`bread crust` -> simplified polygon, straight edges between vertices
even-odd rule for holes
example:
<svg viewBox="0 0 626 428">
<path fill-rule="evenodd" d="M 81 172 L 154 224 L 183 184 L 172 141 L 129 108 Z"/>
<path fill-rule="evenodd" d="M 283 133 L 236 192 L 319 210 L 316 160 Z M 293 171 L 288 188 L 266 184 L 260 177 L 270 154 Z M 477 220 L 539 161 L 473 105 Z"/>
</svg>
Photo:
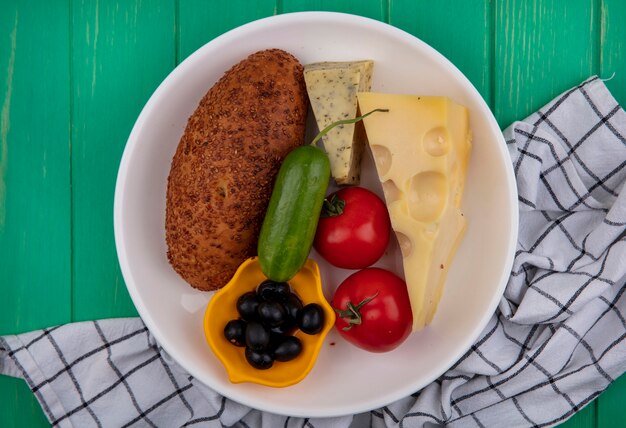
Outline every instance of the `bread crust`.
<svg viewBox="0 0 626 428">
<path fill-rule="evenodd" d="M 291 150 L 303 143 L 308 103 L 302 65 L 293 55 L 278 49 L 270 49 L 254 53 L 233 67 L 207 92 L 190 118 L 172 161 L 168 182 L 166 200 L 166 238 L 169 261 L 178 274 L 193 287 L 203 290 L 214 290 L 222 287 L 230 280 L 237 268 L 246 258 L 256 255 L 257 239 L 278 170 L 283 159 Z"/>
</svg>

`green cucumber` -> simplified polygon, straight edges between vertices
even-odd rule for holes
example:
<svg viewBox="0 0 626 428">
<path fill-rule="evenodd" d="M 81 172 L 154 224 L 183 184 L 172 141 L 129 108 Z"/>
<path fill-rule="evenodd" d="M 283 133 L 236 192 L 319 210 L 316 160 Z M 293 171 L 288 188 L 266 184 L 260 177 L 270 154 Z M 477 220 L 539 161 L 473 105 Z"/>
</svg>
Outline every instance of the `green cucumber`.
<svg viewBox="0 0 626 428">
<path fill-rule="evenodd" d="M 327 155 L 317 147 L 309 146 L 301 146 L 291 151 L 284 160 L 279 171 L 260 233 L 258 244 L 259 263 L 264 274 L 271 280 L 281 282 L 291 279 L 305 263 L 312 246 L 320 213 L 330 178 L 330 165 Z"/>
<path fill-rule="evenodd" d="M 320 214 L 330 178 L 330 163 L 326 153 L 314 146 L 329 130 L 338 125 L 354 123 L 377 111 L 389 111 L 381 109 L 377 109 L 357 118 L 337 121 L 323 129 L 309 145 L 299 147 L 291 151 L 284 160 L 278 173 L 259 236 L 257 250 L 260 267 L 265 276 L 274 281 L 283 282 L 292 278 L 304 265 L 311 250 Z"/>
</svg>

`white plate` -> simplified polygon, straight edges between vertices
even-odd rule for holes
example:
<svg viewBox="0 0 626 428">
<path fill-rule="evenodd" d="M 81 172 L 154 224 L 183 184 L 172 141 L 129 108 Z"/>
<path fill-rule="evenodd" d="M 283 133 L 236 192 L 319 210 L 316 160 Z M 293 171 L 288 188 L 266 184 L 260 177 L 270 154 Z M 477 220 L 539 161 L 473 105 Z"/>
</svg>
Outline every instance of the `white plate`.
<svg viewBox="0 0 626 428">
<path fill-rule="evenodd" d="M 506 284 L 514 253 L 517 230 L 517 205 L 515 183 L 504 141 L 497 124 L 483 99 L 470 83 L 451 63 L 429 46 L 409 34 L 381 22 L 346 14 L 311 12 L 281 15 L 253 22 L 226 33 L 204 46 L 179 65 L 158 88 L 145 106 L 130 135 L 120 166 L 115 197 L 115 234 L 119 260 L 129 292 L 140 315 L 158 341 L 177 362 L 199 380 L 229 398 L 258 409 L 291 416 L 323 417 L 356 413 L 380 407 L 415 392 L 440 376 L 467 351 L 494 312 Z M 312 372 L 301 383 L 283 390 L 249 384 L 230 384 L 223 367 L 206 344 L 202 328 L 203 312 L 211 294 L 193 290 L 172 270 L 167 261 L 164 235 L 166 183 L 171 160 L 187 120 L 204 94 L 225 71 L 252 52 L 271 47 L 282 48 L 294 54 L 303 63 L 332 60 L 374 59 L 375 63 L 373 91 L 448 96 L 469 108 L 474 141 L 463 208 L 469 222 L 468 230 L 450 271 L 444 295 L 434 320 L 428 328 L 413 335 L 396 350 L 385 354 L 368 353 L 346 343 L 334 331 L 329 335 Z M 328 298 L 341 279 L 352 272 L 331 269 L 321 261 Z M 382 194 L 370 159 L 366 158 L 363 183 Z M 390 252 L 380 264 L 401 273 L 397 248 L 392 243 Z"/>
</svg>

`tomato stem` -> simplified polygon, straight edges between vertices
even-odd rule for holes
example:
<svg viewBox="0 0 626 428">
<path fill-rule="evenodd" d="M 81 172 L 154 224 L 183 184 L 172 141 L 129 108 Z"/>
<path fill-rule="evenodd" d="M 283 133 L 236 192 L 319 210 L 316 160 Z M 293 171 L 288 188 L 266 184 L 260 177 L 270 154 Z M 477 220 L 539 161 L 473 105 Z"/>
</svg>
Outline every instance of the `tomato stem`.
<svg viewBox="0 0 626 428">
<path fill-rule="evenodd" d="M 375 295 L 366 298 L 355 306 L 350 300 L 347 304 L 347 309 L 343 310 L 335 309 L 335 310 L 341 318 L 346 318 L 348 322 L 348 326 L 343 328 L 344 331 L 349 331 L 354 325 L 358 325 L 362 324 L 362 316 L 360 312 L 361 308 L 368 303 L 378 296 L 379 292 L 377 291 Z"/>
<path fill-rule="evenodd" d="M 375 112 L 388 112 L 388 109 L 375 109 L 361 116 L 357 117 L 353 119 L 347 119 L 341 120 L 334 122 L 327 126 L 317 134 L 317 135 L 313 140 L 310 145 L 315 146 L 318 141 L 322 138 L 332 129 L 337 126 L 341 125 L 352 124 L 362 120 L 366 117 L 370 115 Z"/>
<path fill-rule="evenodd" d="M 320 215 L 322 218 L 338 216 L 342 214 L 345 207 L 345 200 L 341 199 L 335 193 L 328 198 L 324 199 L 322 210 Z"/>
</svg>

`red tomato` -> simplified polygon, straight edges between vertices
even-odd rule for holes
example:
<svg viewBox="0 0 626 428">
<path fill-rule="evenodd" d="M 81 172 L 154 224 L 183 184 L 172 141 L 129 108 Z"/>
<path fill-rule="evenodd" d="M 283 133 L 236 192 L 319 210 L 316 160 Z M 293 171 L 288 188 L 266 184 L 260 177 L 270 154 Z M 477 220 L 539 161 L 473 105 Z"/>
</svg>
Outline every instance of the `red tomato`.
<svg viewBox="0 0 626 428">
<path fill-rule="evenodd" d="M 400 277 L 386 270 L 378 268 L 367 268 L 354 273 L 341 283 L 336 291 L 331 304 L 337 312 L 335 325 L 342 337 L 355 345 L 370 352 L 387 352 L 399 346 L 411 333 L 413 319 L 406 284 Z"/>
<path fill-rule="evenodd" d="M 384 253 L 389 241 L 390 229 L 390 219 L 385 203 L 374 193 L 362 187 L 346 187 L 332 194 L 326 199 L 318 225 L 314 242 L 314 247 L 322 257 L 335 266 L 348 269 L 359 269 L 367 267 L 376 262 Z"/>
</svg>

